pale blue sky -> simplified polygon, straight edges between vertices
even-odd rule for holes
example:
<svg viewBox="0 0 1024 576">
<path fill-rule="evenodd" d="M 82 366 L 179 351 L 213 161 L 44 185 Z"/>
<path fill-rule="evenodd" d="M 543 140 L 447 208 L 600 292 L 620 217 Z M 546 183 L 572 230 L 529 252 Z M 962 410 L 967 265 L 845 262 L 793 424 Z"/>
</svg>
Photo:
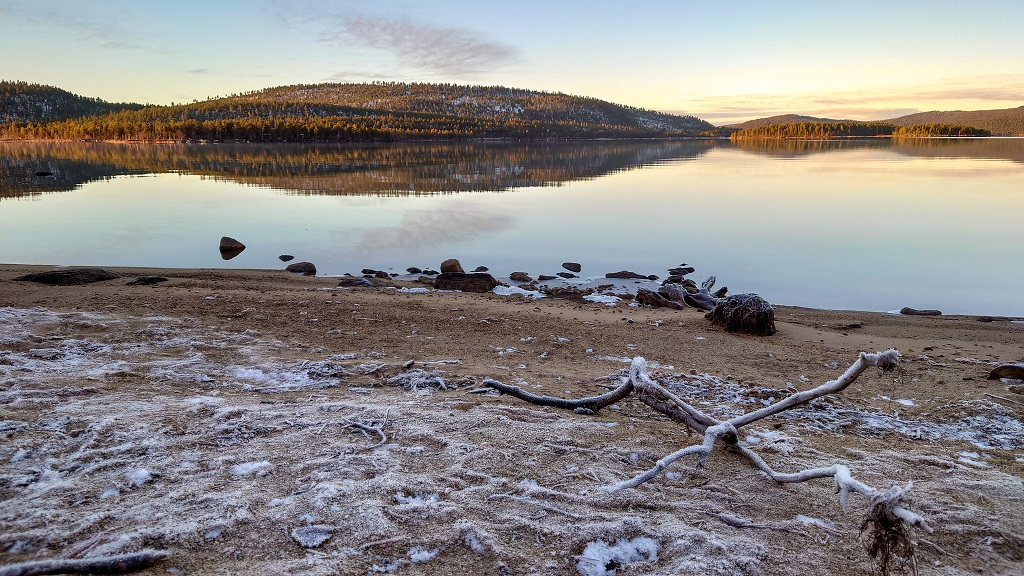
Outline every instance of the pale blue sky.
<svg viewBox="0 0 1024 576">
<path fill-rule="evenodd" d="M 1024 105 L 1024 0 L 928 1 L 690 1 L 610 2 L 447 0 L 304 1 L 296 0 L 0 0 L 0 78 L 54 85 L 82 95 L 108 100 L 166 104 L 289 84 L 383 80 L 495 85 L 586 95 L 638 107 L 693 114 L 717 124 L 781 113 L 792 113 L 872 120 L 925 110 L 1009 108 Z"/>
</svg>

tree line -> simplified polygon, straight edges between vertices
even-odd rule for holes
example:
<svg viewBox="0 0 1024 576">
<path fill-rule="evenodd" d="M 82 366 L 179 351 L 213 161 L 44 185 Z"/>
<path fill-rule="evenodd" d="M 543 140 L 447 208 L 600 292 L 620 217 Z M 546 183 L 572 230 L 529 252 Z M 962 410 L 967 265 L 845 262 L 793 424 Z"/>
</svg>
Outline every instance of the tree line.
<svg viewBox="0 0 1024 576">
<path fill-rule="evenodd" d="M 738 130 L 731 135 L 732 140 L 757 139 L 823 139 L 857 137 L 982 137 L 991 135 L 990 131 L 966 126 L 930 123 L 910 126 L 900 126 L 879 122 L 794 122 L 796 123 L 775 124 Z"/>
</svg>

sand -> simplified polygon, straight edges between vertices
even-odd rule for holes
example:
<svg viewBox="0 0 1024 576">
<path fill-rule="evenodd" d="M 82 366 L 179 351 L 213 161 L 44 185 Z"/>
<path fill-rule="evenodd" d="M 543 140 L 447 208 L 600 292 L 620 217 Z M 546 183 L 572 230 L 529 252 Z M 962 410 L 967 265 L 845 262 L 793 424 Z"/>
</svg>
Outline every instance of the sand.
<svg viewBox="0 0 1024 576">
<path fill-rule="evenodd" d="M 544 394 L 569 397 L 595 396 L 615 386 L 634 356 L 647 358 L 654 378 L 718 418 L 739 414 L 835 378 L 864 351 L 900 350 L 902 379 L 871 369 L 840 395 L 740 430 L 742 440 L 779 470 L 845 463 L 857 478 L 879 489 L 912 482 L 913 507 L 936 531 L 912 531 L 921 574 L 1024 574 L 1024 388 L 1020 382 L 985 379 L 995 363 L 1024 361 L 1024 323 L 951 316 L 928 317 L 776 307 L 777 335 L 758 337 L 725 333 L 694 310 L 655 309 L 566 300 L 418 291 L 406 282 L 395 288 L 337 288 L 338 278 L 294 276 L 280 271 L 116 269 L 121 278 L 80 286 L 54 287 L 12 279 L 44 267 L 0 265 L 0 565 L 51 558 L 83 558 L 153 549 L 169 552 L 148 574 L 685 574 L 872 574 L 859 531 L 868 502 L 857 495 L 844 511 L 827 479 L 780 487 L 735 454 L 716 449 L 702 468 L 686 458 L 641 487 L 611 495 L 601 489 L 640 473 L 664 455 L 701 439 L 632 397 L 589 416 L 479 391 L 487 377 Z M 170 280 L 150 287 L 125 285 L 144 275 L 163 275 Z"/>
</svg>

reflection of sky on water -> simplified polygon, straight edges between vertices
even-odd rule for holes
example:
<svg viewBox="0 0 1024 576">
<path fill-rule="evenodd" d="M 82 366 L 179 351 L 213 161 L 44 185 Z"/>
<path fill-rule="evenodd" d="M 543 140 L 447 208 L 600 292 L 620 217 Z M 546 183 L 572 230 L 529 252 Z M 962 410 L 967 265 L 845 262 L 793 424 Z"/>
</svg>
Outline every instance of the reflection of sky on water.
<svg viewBox="0 0 1024 576">
<path fill-rule="evenodd" d="M 683 263 L 695 266 L 697 281 L 713 273 L 732 291 L 755 291 L 773 302 L 816 307 L 885 310 L 906 306 L 940 309 L 948 313 L 1023 315 L 1024 247 L 1024 168 L 1020 163 L 985 159 L 913 157 L 880 147 L 780 158 L 720 147 L 695 160 L 663 161 L 651 166 L 554 187 L 517 189 L 511 192 L 401 197 L 291 195 L 268 189 L 174 173 L 90 182 L 77 191 L 0 203 L 0 262 L 186 267 L 282 268 L 277 256 L 285 252 L 315 263 L 322 274 L 356 273 L 364 267 L 402 271 L 409 266 L 434 267 L 448 257 L 458 257 L 468 269 L 484 264 L 503 277 L 518 269 L 535 275 L 559 272 L 561 261 L 581 261 L 585 276 L 626 269 L 664 276 L 666 268 Z M 247 250 L 231 261 L 221 261 L 216 245 L 223 234 L 245 242 Z"/>
</svg>

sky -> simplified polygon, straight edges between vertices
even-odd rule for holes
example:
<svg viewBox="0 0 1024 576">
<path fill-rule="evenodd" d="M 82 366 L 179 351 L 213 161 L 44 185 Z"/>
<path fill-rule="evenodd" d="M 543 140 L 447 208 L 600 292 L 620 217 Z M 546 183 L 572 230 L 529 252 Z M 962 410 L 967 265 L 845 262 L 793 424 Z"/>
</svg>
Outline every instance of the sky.
<svg viewBox="0 0 1024 576">
<path fill-rule="evenodd" d="M 635 107 L 697 116 L 718 125 L 784 113 L 864 120 L 884 119 L 920 111 L 1012 108 L 1024 105 L 1024 0 L 973 0 L 718 1 L 407 0 L 0 0 L 0 80 L 18 80 L 56 86 L 77 94 L 117 102 L 171 104 L 291 84 L 385 81 L 496 85 L 594 97 Z"/>
</svg>

